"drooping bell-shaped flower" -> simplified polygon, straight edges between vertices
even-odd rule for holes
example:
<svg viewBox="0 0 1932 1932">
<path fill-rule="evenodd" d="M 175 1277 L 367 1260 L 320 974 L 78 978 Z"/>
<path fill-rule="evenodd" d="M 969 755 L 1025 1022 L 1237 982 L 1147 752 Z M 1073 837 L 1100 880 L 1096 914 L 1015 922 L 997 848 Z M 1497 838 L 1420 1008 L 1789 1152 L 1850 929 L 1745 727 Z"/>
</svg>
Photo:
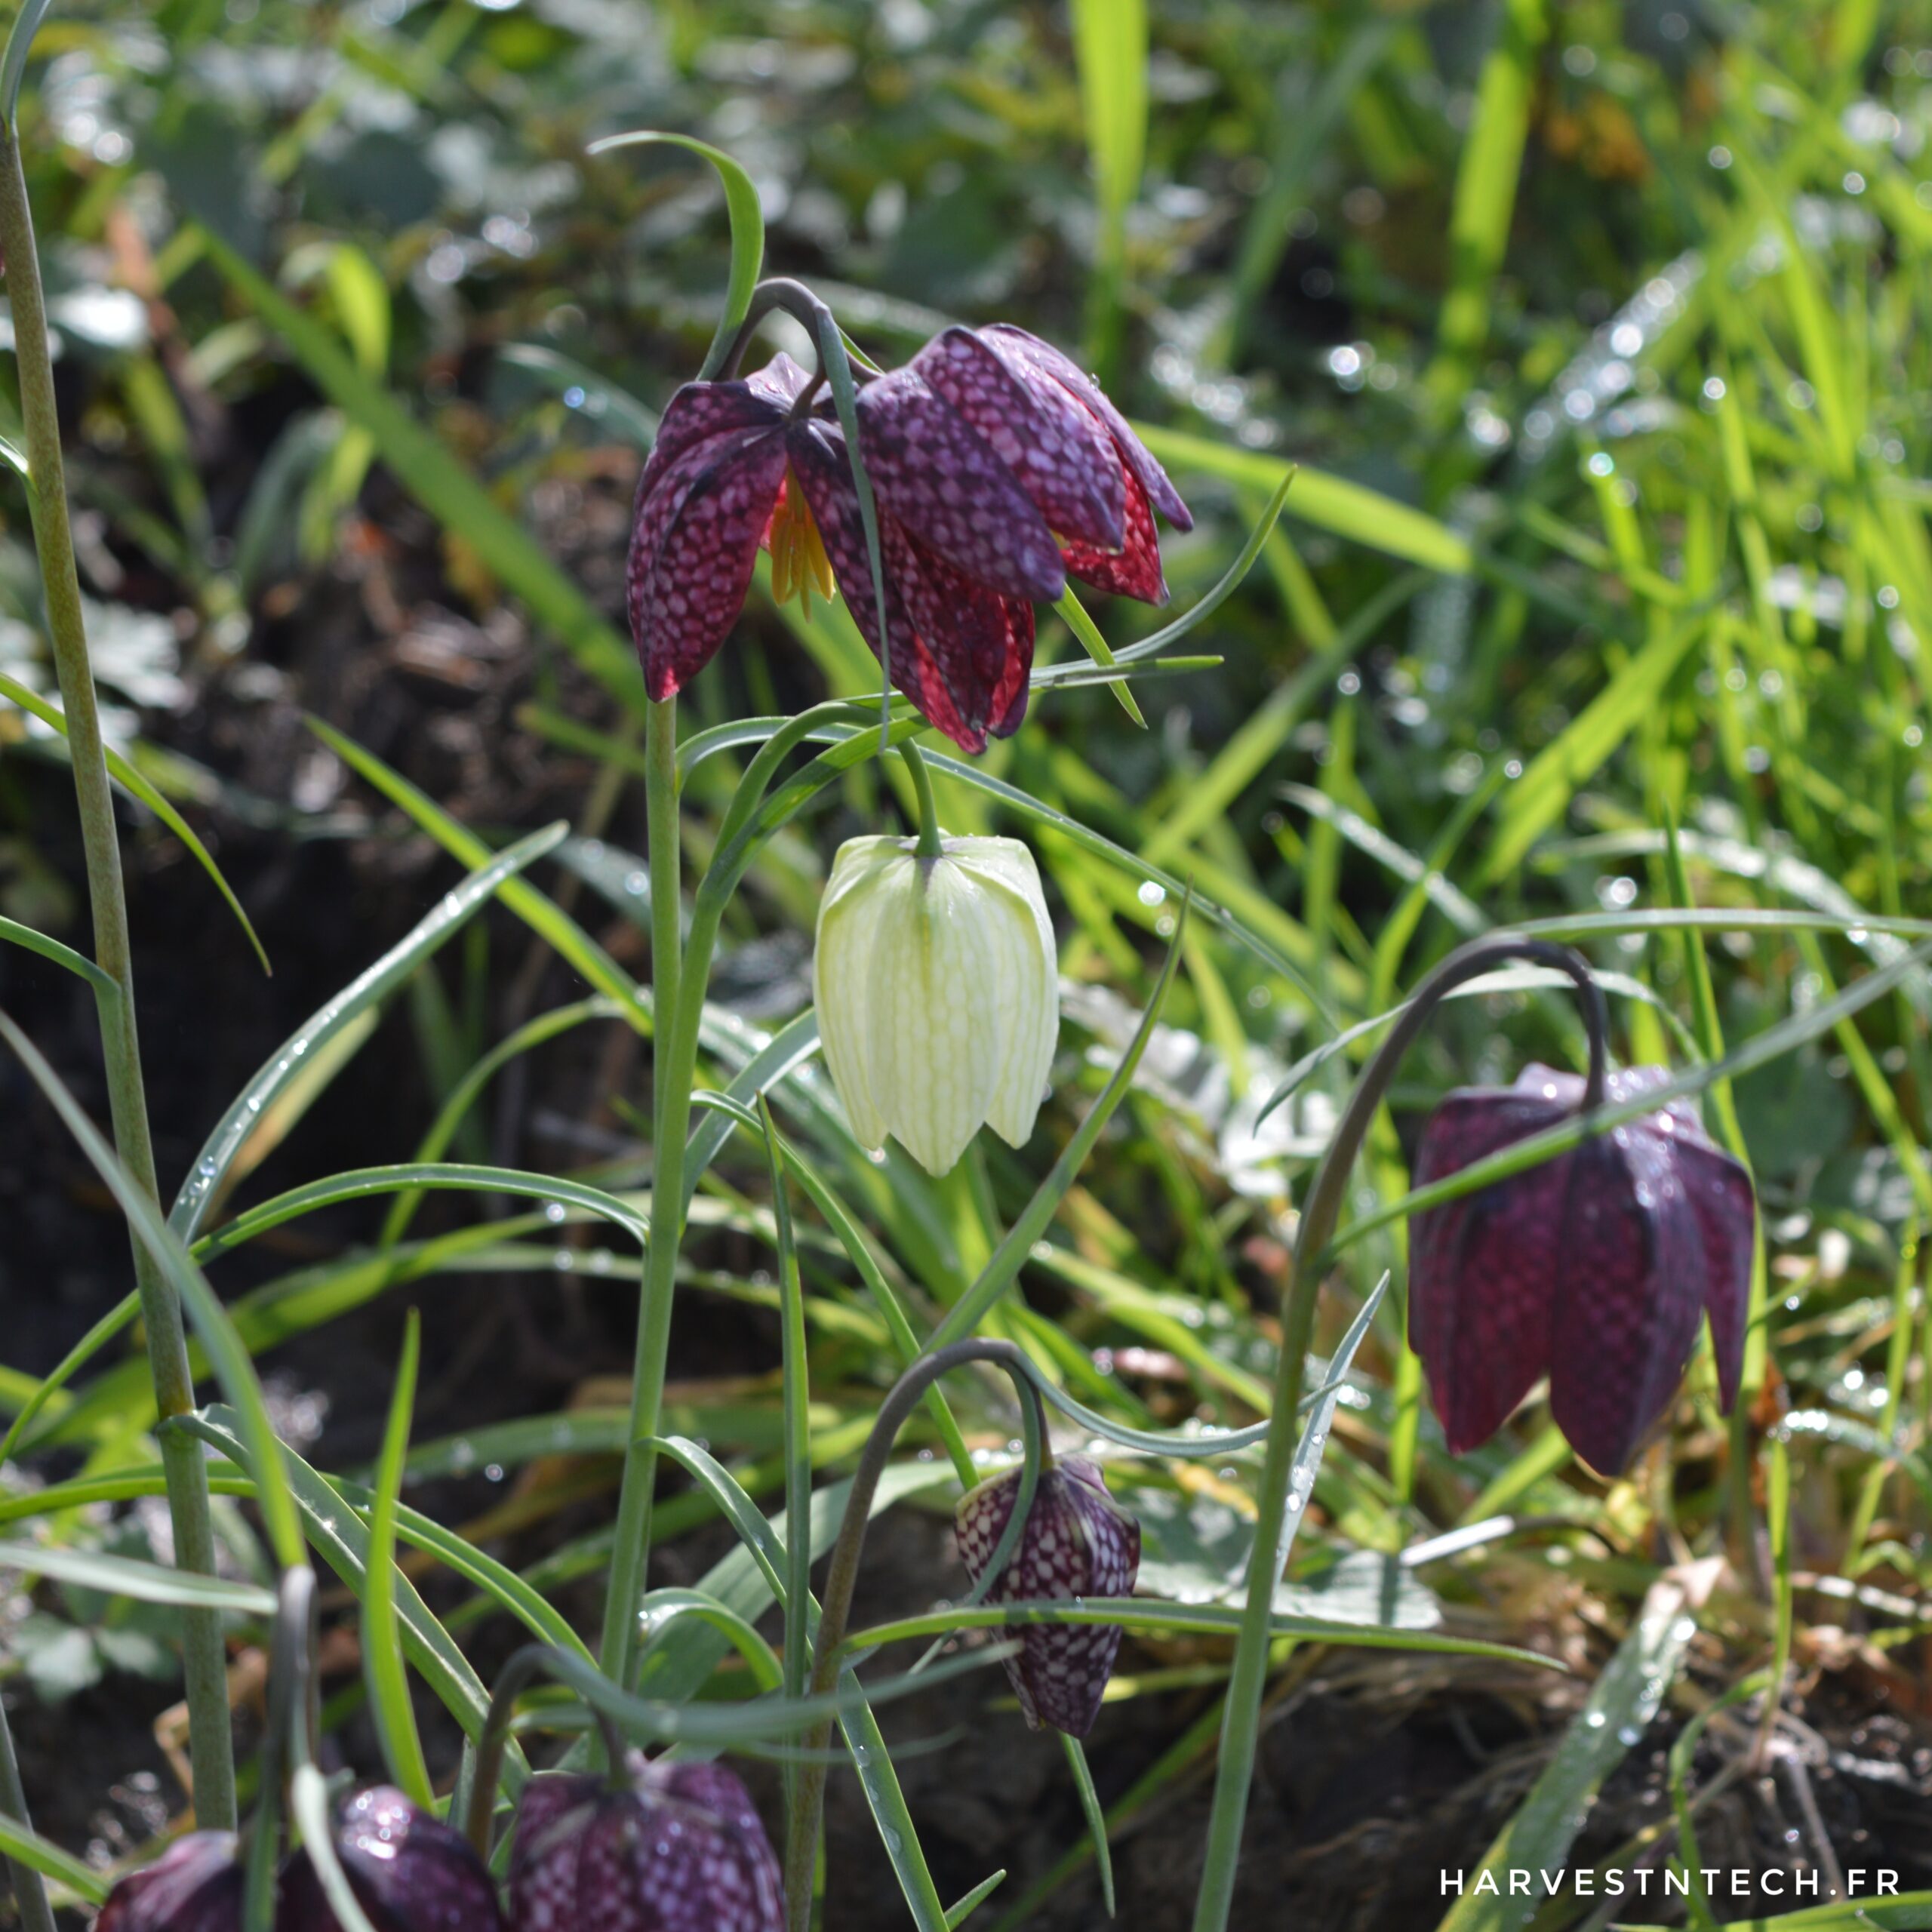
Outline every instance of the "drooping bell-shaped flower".
<svg viewBox="0 0 1932 1932">
<path fill-rule="evenodd" d="M 500 1932 L 502 1921 L 493 1881 L 481 1860 L 461 1832 L 416 1805 L 394 1787 L 377 1786 L 357 1792 L 337 1807 L 334 1847 L 351 1890 L 374 1932 Z M 276 1932 L 340 1932 L 340 1924 L 306 1850 L 291 1857 L 282 1875 Z"/>
<path fill-rule="evenodd" d="M 892 1134 L 934 1175 L 949 1171 L 980 1126 L 987 1122 L 1015 1147 L 1029 1138 L 1051 1070 L 1059 1023 L 1057 950 L 1032 854 L 1018 841 L 984 836 L 944 838 L 939 857 L 921 858 L 913 839 L 876 835 L 850 840 L 839 848 L 819 912 L 813 984 L 824 1055 L 857 1138 L 875 1151 Z"/>
<path fill-rule="evenodd" d="M 1192 520 L 1159 466 L 1091 379 L 1048 344 L 1004 326 L 977 332 L 949 329 L 904 368 L 864 379 L 856 402 L 860 449 L 878 509 L 886 631 L 893 681 L 935 728 L 971 752 L 1016 728 L 1026 709 L 1034 640 L 1033 603 L 1058 598 L 1067 574 L 1155 602 L 1165 598 L 1152 515 L 1154 507 L 1183 530 Z M 651 697 L 667 698 L 709 661 L 741 611 L 761 543 L 771 549 L 777 595 L 840 590 L 873 653 L 881 654 L 879 611 L 844 435 L 823 389 L 783 354 L 749 379 L 691 383 L 672 398 L 639 484 L 628 568 L 629 612 Z"/>
<path fill-rule="evenodd" d="M 1111 1497 L 1098 1465 L 1086 1457 L 1068 1456 L 1039 1472 L 1031 1509 L 1013 1556 L 988 1595 L 989 1602 L 1115 1598 L 1131 1595 L 1138 1574 L 1142 1537 L 1137 1519 Z M 1023 1629 L 1020 1650 L 1004 1664 L 1029 1724 L 1084 1737 L 1094 1726 L 1121 1641 L 1121 1626 L 1099 1623 L 1030 1626 Z M 1017 1504 L 1023 1472 L 1015 1468 L 977 1485 L 956 1506 L 955 1532 L 963 1564 L 976 1584 L 984 1574 Z"/>
<path fill-rule="evenodd" d="M 155 1862 L 122 1878 L 114 1885 L 94 1922 L 98 1932 L 240 1932 L 245 1876 L 237 1857 L 237 1841 L 233 1833 L 208 1831 L 189 1833 L 172 1844 Z"/>
<path fill-rule="evenodd" d="M 723 1764 L 647 1759 L 634 1753 L 618 1789 L 601 1775 L 552 1772 L 531 1779 L 519 1801 L 507 1881 L 511 1932 L 780 1932 L 785 1920 L 779 1868 L 763 1826 L 741 1782 Z"/>
<path fill-rule="evenodd" d="M 1552 1418 L 1583 1459 L 1604 1473 L 1620 1472 L 1675 1394 L 1705 1316 L 1709 1316 L 1723 1404 L 1734 1401 L 1741 1367 L 1754 1240 L 1755 1198 L 1747 1170 L 1708 1140 L 1690 1104 L 1681 1098 L 1512 1177 L 1416 1215 L 1411 1228 L 1409 1336 L 1423 1363 L 1451 1453 L 1461 1453 L 1488 1438 L 1542 1377 L 1549 1376 Z M 1461 1089 L 1447 1096 L 1424 1127 L 1414 1168 L 1418 1186 L 1440 1180 L 1577 1112 L 1585 1093 L 1580 1078 L 1531 1065 L 1510 1089 Z M 1665 1082 L 1665 1069 L 1641 1067 L 1608 1076 L 1608 1100 L 1627 1101 Z"/>
</svg>

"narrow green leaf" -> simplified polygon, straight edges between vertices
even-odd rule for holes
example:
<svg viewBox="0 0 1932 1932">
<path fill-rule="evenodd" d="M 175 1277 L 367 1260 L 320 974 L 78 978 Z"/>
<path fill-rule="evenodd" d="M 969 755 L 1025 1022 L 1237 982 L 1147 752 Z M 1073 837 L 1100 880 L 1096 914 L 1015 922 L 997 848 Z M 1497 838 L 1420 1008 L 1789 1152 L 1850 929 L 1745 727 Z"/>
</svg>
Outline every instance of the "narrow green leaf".
<svg viewBox="0 0 1932 1932">
<path fill-rule="evenodd" d="M 208 1608 L 260 1617 L 272 1616 L 276 1604 L 273 1593 L 257 1586 L 198 1574 L 153 1563 L 96 1552 L 35 1544 L 0 1543 L 0 1569 L 51 1577 L 59 1582 L 111 1596 L 178 1607 Z"/>
<path fill-rule="evenodd" d="M 361 1644 L 366 1685 L 386 1763 L 395 1783 L 417 1804 L 428 1808 L 435 1800 L 411 1701 L 401 1644 L 394 1593 L 396 1512 L 407 1451 L 420 1352 L 420 1314 L 410 1310 L 377 1470 L 375 1500 L 370 1518 L 368 1584 L 362 1598 Z"/>
</svg>

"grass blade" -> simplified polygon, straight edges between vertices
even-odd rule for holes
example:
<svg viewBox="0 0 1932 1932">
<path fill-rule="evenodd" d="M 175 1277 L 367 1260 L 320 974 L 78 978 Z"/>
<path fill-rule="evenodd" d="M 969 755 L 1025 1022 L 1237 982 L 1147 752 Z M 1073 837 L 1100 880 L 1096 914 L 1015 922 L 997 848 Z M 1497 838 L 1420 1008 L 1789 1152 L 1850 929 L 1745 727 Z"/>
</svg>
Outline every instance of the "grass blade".
<svg viewBox="0 0 1932 1932">
<path fill-rule="evenodd" d="M 417 1804 L 427 1807 L 433 1803 L 433 1793 L 415 1719 L 400 1642 L 394 1592 L 396 1511 L 407 1451 L 420 1352 L 420 1315 L 414 1308 L 409 1314 L 378 1466 L 375 1499 L 370 1519 L 368 1585 L 362 1601 L 361 1640 L 365 1682 L 386 1763 L 394 1782 Z"/>
</svg>

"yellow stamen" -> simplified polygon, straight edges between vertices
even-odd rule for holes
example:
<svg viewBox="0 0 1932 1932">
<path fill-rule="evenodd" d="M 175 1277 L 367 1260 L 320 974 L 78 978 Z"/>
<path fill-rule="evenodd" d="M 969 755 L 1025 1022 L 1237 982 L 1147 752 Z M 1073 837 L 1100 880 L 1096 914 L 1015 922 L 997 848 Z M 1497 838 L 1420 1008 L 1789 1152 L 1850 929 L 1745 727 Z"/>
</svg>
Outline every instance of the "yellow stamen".
<svg viewBox="0 0 1932 1932">
<path fill-rule="evenodd" d="M 808 617 L 810 614 L 811 591 L 816 587 L 820 597 L 829 602 L 835 592 L 835 579 L 829 556 L 795 475 L 788 466 L 783 492 L 772 521 L 769 537 L 774 597 L 781 605 L 796 595 Z"/>
</svg>

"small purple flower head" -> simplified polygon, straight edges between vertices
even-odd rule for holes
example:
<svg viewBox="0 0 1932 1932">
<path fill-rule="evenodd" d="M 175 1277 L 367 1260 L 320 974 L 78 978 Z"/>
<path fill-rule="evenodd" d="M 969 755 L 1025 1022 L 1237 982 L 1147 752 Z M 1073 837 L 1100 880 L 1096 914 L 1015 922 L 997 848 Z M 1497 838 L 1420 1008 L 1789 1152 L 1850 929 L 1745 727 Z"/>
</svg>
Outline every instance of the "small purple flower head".
<svg viewBox="0 0 1932 1932">
<path fill-rule="evenodd" d="M 634 1753 L 627 1767 L 629 1783 L 614 1791 L 601 1775 L 560 1773 L 538 1775 L 525 1788 L 518 1807 L 507 1882 L 512 1932 L 782 1932 L 785 1916 L 779 1867 L 760 1819 L 740 1780 L 723 1764 L 646 1759 Z"/>
<path fill-rule="evenodd" d="M 358 1792 L 337 1808 L 334 1847 L 353 1894 L 376 1932 L 500 1932 L 502 1921 L 492 1879 L 477 1854 L 460 1832 L 417 1806 L 393 1787 L 377 1786 Z M 298 1852 L 285 1869 L 276 1932 L 340 1932 L 307 1853 Z"/>
<path fill-rule="evenodd" d="M 1709 1315 L 1723 1403 L 1732 1404 L 1740 1373 L 1754 1238 L 1755 1198 L 1746 1169 L 1708 1140 L 1690 1103 L 1680 1099 L 1500 1183 L 1418 1214 L 1411 1224 L 1409 1336 L 1426 1368 L 1451 1451 L 1459 1454 L 1487 1439 L 1545 1374 L 1555 1421 L 1584 1460 L 1604 1473 L 1620 1472 L 1674 1395 L 1705 1315 Z M 1531 1065 L 1511 1089 L 1463 1089 L 1449 1094 L 1424 1127 L 1414 1170 L 1419 1187 L 1442 1179 L 1576 1112 L 1584 1097 L 1582 1078 Z M 1626 1101 L 1665 1082 L 1664 1069 L 1644 1067 L 1609 1075 L 1607 1098 Z"/>
<path fill-rule="evenodd" d="M 1094 382 L 1057 349 L 1003 325 L 981 331 L 949 328 L 903 368 L 865 380 L 857 402 L 860 448 L 878 509 L 888 645 L 894 681 L 931 723 L 971 752 L 1015 729 L 1026 709 L 1034 641 L 1033 604 L 1058 598 L 1068 576 L 1156 603 L 1166 598 L 1152 516 L 1155 509 L 1183 530 L 1192 520 L 1163 471 Z M 651 697 L 667 698 L 710 660 L 740 614 L 761 543 L 771 548 L 778 595 L 841 587 L 849 611 L 875 655 L 881 652 L 878 611 L 844 437 L 828 397 L 782 354 L 749 380 L 691 383 L 672 398 L 639 484 L 628 568 L 629 613 Z"/>
<path fill-rule="evenodd" d="M 1086 1457 L 1069 1456 L 1040 1472 L 1030 1512 L 1014 1555 L 989 1594 L 989 1602 L 1126 1596 L 1132 1592 L 1140 1561 L 1140 1531 L 1137 1519 L 1110 1497 L 1098 1465 Z M 1088 1735 L 1097 1718 L 1123 1635 L 1118 1625 L 1069 1624 L 1026 1627 L 1018 1654 L 1007 1657 L 1004 1665 L 1029 1727 L 1048 1726 L 1078 1738 Z M 958 1502 L 955 1517 L 956 1540 L 963 1564 L 976 1584 L 982 1577 L 1010 1519 L 1023 1475 L 1016 1468 L 979 1484 Z"/>
<path fill-rule="evenodd" d="M 186 1835 L 169 1847 L 155 1862 L 122 1878 L 112 1889 L 94 1923 L 100 1932 L 240 1932 L 245 1876 L 237 1858 L 237 1840 L 232 1832 L 198 1832 Z"/>
</svg>

